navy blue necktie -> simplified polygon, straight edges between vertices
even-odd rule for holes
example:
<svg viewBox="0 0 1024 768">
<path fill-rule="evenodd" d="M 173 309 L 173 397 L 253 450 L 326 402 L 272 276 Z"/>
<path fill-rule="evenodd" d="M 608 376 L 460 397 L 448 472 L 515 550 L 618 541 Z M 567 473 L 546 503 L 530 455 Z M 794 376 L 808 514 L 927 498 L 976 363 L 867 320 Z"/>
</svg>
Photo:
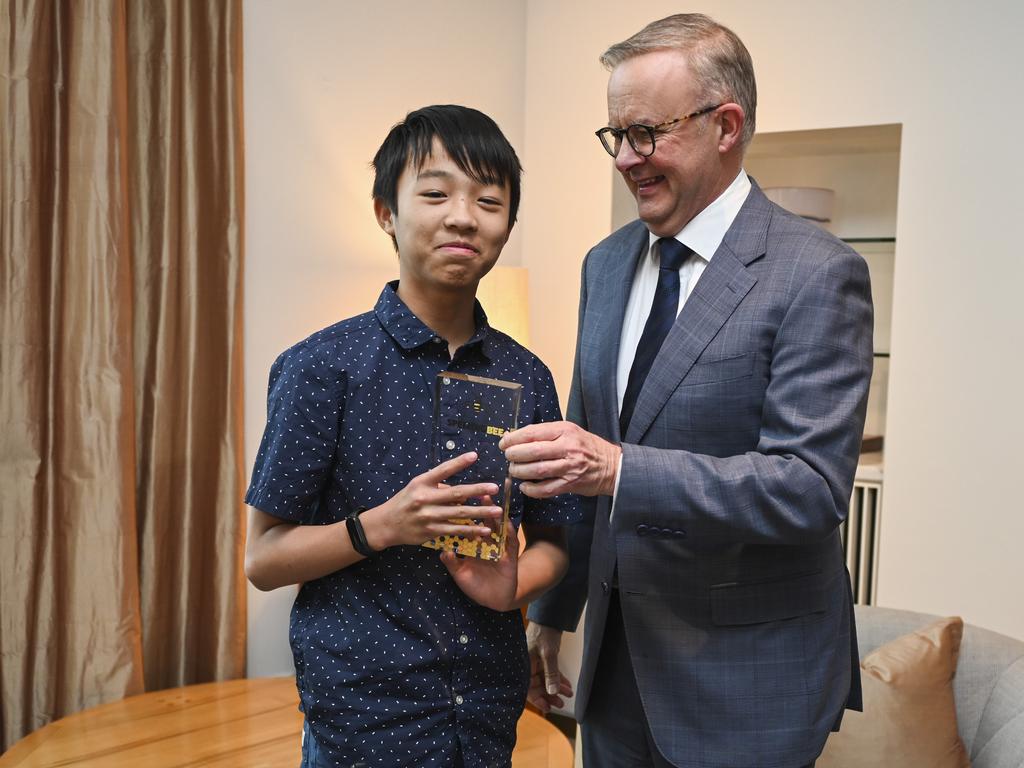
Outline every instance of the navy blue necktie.
<svg viewBox="0 0 1024 768">
<path fill-rule="evenodd" d="M 679 268 L 694 251 L 673 238 L 662 238 L 657 241 L 660 253 L 660 265 L 657 285 L 649 316 L 637 347 L 620 413 L 620 437 L 625 437 L 638 397 L 655 358 L 677 317 L 680 287 Z"/>
</svg>

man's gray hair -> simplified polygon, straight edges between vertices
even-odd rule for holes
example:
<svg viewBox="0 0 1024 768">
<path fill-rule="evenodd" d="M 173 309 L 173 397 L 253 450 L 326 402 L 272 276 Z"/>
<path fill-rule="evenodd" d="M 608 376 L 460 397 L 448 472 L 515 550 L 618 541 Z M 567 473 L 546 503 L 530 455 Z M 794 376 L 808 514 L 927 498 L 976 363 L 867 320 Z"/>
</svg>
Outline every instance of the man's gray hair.
<svg viewBox="0 0 1024 768">
<path fill-rule="evenodd" d="M 703 14 L 676 14 L 650 23 L 641 30 L 627 39 L 610 47 L 599 59 L 609 71 L 625 60 L 658 50 L 677 50 L 685 53 L 701 93 L 713 102 L 733 101 L 743 107 L 745 118 L 740 145 L 745 150 L 755 132 L 756 84 L 751 57 L 747 49 L 735 33 Z M 710 105 L 696 104 L 694 109 Z"/>
</svg>

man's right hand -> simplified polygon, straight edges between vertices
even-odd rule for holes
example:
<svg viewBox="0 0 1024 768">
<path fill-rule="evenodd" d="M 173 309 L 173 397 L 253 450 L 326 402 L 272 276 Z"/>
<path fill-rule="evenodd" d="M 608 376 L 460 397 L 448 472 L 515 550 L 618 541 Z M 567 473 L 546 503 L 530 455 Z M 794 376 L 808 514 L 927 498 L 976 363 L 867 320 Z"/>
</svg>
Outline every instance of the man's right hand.
<svg viewBox="0 0 1024 768">
<path fill-rule="evenodd" d="M 613 495 L 622 451 L 621 446 L 611 443 L 571 422 L 560 421 L 531 424 L 505 433 L 498 444 L 510 463 L 509 470 L 511 476 L 522 481 L 520 488 L 525 495 L 534 498 L 547 498 L 565 493 L 573 493 L 585 496 Z"/>
<path fill-rule="evenodd" d="M 532 622 L 526 628 L 526 635 L 531 664 L 531 675 L 527 698 L 528 702 L 546 715 L 553 708 L 562 708 L 564 704 L 563 697 L 572 697 L 573 691 L 571 683 L 558 669 L 558 655 L 562 634 L 560 630 Z"/>
</svg>

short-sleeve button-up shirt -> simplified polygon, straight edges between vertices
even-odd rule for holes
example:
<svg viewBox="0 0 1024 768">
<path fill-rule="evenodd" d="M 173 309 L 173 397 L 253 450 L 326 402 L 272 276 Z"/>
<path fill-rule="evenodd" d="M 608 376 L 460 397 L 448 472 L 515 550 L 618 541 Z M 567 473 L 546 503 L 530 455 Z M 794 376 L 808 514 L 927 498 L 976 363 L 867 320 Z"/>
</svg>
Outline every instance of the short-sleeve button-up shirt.
<svg viewBox="0 0 1024 768">
<path fill-rule="evenodd" d="M 302 709 L 319 747 L 336 765 L 447 766 L 499 766 L 508 765 L 528 682 L 529 666 L 519 611 L 497 612 L 474 603 L 454 584 L 436 551 L 416 546 L 397 546 L 302 586 L 292 609 L 290 636 Z M 245 502 L 268 514 L 302 525 L 338 522 L 354 510 L 381 505 L 434 464 L 433 457 L 450 458 L 471 448 L 469 437 L 433 434 L 433 380 L 443 369 L 521 383 L 520 424 L 561 419 L 551 374 L 532 353 L 488 325 L 482 309 L 476 305 L 476 334 L 450 358 L 447 344 L 407 309 L 392 282 L 385 287 L 373 311 L 330 326 L 281 354 L 270 373 L 268 420 Z M 561 524 L 574 522 L 580 513 L 574 496 L 535 501 L 513 489 L 510 512 L 515 523 Z"/>
</svg>

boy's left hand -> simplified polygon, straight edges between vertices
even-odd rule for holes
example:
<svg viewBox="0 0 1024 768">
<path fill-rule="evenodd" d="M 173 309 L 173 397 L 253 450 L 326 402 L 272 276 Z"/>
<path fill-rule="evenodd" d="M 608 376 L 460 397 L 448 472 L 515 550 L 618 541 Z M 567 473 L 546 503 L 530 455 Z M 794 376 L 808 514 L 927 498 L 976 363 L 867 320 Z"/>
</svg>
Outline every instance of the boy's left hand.
<svg viewBox="0 0 1024 768">
<path fill-rule="evenodd" d="M 475 557 L 458 557 L 451 551 L 441 552 L 441 559 L 456 583 L 465 594 L 479 604 L 497 611 L 506 611 L 514 609 L 518 583 L 518 571 L 519 537 L 510 521 L 506 525 L 505 552 L 497 562 L 483 560 Z"/>
</svg>

